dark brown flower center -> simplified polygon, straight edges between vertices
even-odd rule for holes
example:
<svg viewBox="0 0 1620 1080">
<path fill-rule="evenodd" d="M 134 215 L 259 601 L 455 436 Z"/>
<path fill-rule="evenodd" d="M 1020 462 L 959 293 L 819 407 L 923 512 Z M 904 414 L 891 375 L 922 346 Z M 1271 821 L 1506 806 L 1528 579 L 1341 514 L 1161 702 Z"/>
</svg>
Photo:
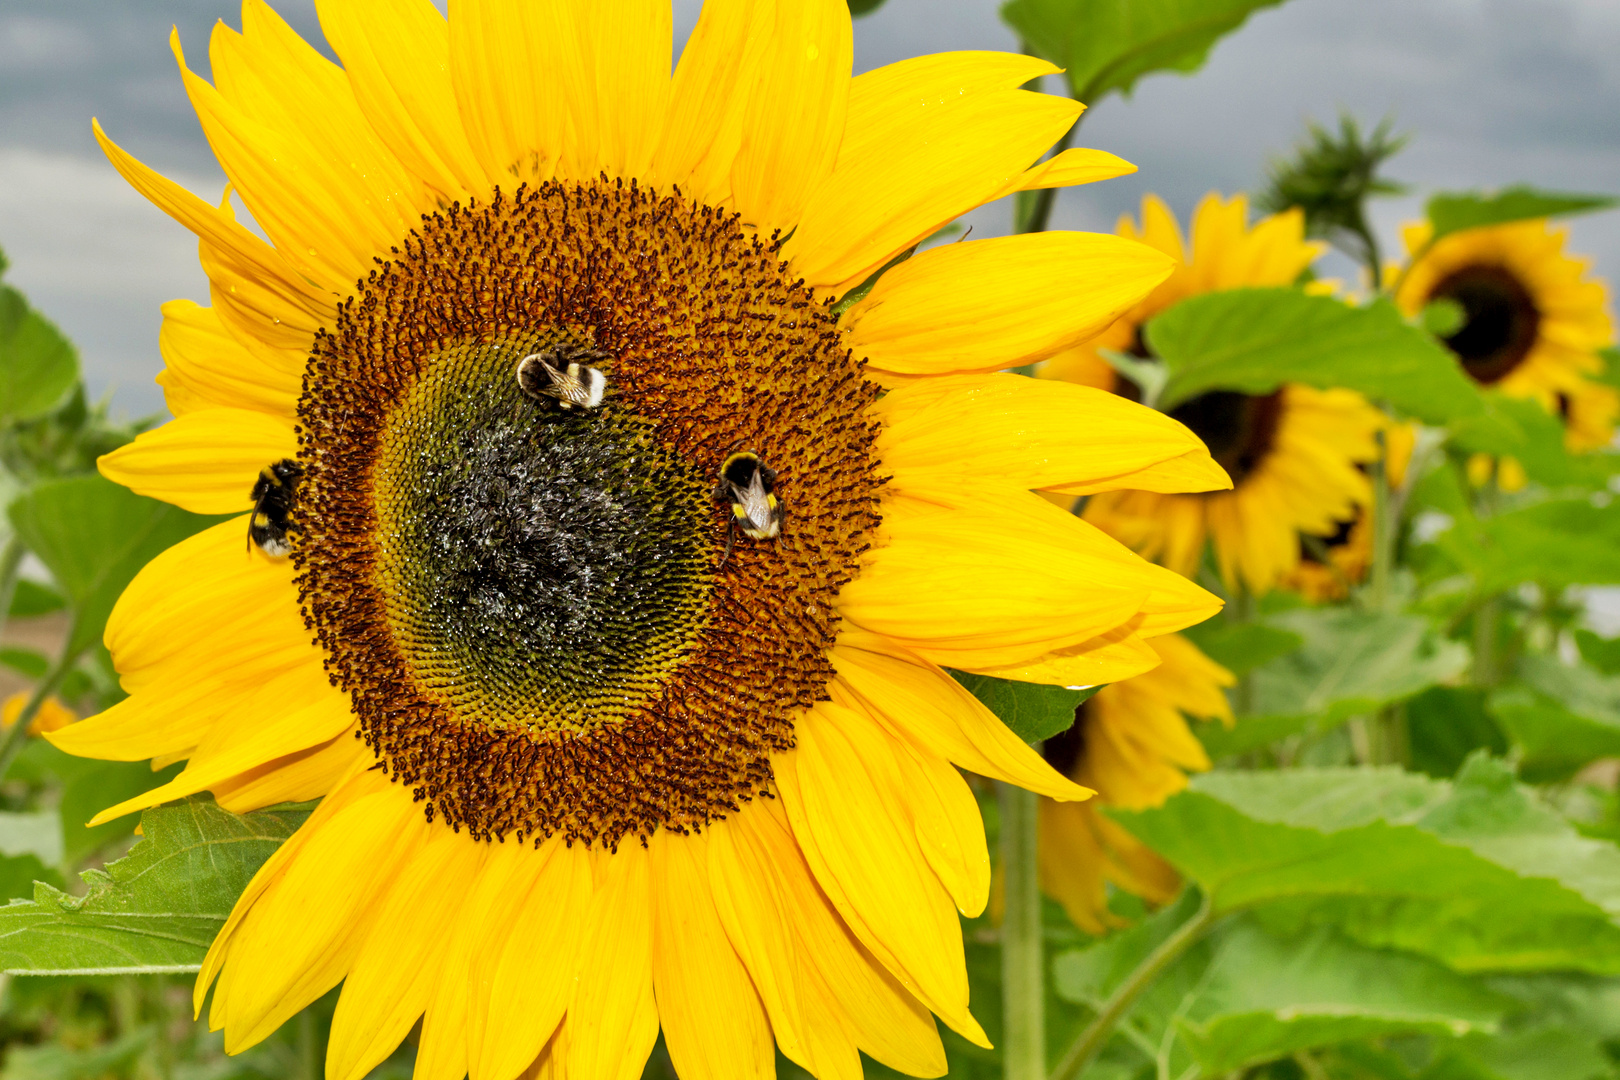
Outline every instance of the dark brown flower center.
<svg viewBox="0 0 1620 1080">
<path fill-rule="evenodd" d="M 609 845 L 662 828 L 694 830 L 771 788 L 770 754 L 793 747 L 792 715 L 825 696 L 838 590 L 855 575 L 878 506 L 868 406 L 876 395 L 825 309 L 779 260 L 772 242 L 751 235 L 733 214 L 608 182 L 549 184 L 433 215 L 369 277 L 315 344 L 300 405 L 299 585 L 306 615 L 384 768 L 439 816 L 481 838 L 564 836 Z M 731 509 L 712 495 L 722 462 L 736 450 L 750 450 L 775 471 L 786 520 L 774 540 L 739 539 L 722 567 Z M 582 356 L 607 379 L 600 405 L 571 407 L 519 384 L 518 361 L 531 354 Z"/>
<path fill-rule="evenodd" d="M 1212 457 L 1227 471 L 1235 485 L 1241 484 L 1260 464 L 1273 449 L 1282 415 L 1282 391 L 1257 396 L 1222 390 L 1205 393 L 1182 403 L 1170 411 L 1169 415 L 1184 424 L 1206 444 Z"/>
<path fill-rule="evenodd" d="M 1460 328 L 1444 339 L 1473 380 L 1485 386 L 1502 380 L 1526 358 L 1535 343 L 1542 317 L 1527 287 L 1513 274 L 1503 267 L 1482 265 L 1461 268 L 1440 281 L 1431 292 L 1430 301 L 1449 299 L 1461 306 L 1465 318 Z"/>
</svg>

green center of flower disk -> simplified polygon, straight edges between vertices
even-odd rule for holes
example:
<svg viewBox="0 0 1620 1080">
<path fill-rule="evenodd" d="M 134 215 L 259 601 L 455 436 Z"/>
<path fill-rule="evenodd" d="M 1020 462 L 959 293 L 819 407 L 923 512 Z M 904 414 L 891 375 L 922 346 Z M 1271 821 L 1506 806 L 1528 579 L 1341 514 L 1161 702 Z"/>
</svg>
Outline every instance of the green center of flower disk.
<svg viewBox="0 0 1620 1080">
<path fill-rule="evenodd" d="M 430 216 L 358 289 L 315 343 L 299 407 L 301 465 L 294 558 L 303 610 L 383 767 L 439 817 L 481 839 L 565 837 L 611 847 L 627 836 L 697 829 L 771 789 L 771 754 L 793 747 L 792 715 L 826 696 L 838 590 L 854 576 L 878 514 L 873 424 L 863 414 L 876 395 L 826 309 L 777 257 L 774 238 L 758 237 L 733 214 L 605 180 L 587 184 L 546 183 Z M 757 541 L 729 534 L 731 505 L 714 495 L 723 461 L 746 449 L 774 468 L 786 516 L 779 537 Z M 600 405 L 574 409 L 524 391 L 515 371 L 533 354 L 584 357 L 607 378 Z"/>
<path fill-rule="evenodd" d="M 1519 366 L 1533 348 L 1540 328 L 1541 314 L 1527 286 L 1507 268 L 1490 265 L 1462 266 L 1434 286 L 1429 300 L 1449 299 L 1462 307 L 1463 324 L 1445 340 L 1472 379 L 1486 386 L 1498 382 Z"/>
</svg>

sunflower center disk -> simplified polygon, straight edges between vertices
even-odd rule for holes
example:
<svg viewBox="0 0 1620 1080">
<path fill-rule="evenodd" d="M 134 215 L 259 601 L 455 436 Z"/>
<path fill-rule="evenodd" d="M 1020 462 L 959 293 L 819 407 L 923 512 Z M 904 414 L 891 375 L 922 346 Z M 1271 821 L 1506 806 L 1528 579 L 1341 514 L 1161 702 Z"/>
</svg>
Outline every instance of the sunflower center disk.
<svg viewBox="0 0 1620 1080">
<path fill-rule="evenodd" d="M 524 395 L 514 374 L 517 362 L 542 342 L 521 342 L 464 346 L 432 359 L 423 378 L 389 418 L 374 476 L 379 532 L 392 556 L 379 567 L 397 645 L 419 683 L 449 704 L 461 721 L 536 731 L 582 731 L 630 714 L 646 704 L 694 641 L 707 616 L 711 481 L 657 440 L 652 423 L 626 410 L 566 411 Z"/>
<path fill-rule="evenodd" d="M 1488 266 L 1471 266 L 1453 273 L 1434 287 L 1430 300 L 1453 299 L 1464 311 L 1463 325 L 1445 340 L 1472 379 L 1489 386 L 1507 376 L 1527 357 L 1537 337 L 1541 316 L 1526 286 L 1505 269 Z"/>
<path fill-rule="evenodd" d="M 1254 396 L 1232 391 L 1214 391 L 1189 399 L 1169 412 L 1172 417 L 1184 424 L 1206 444 L 1212 457 L 1227 471 L 1235 484 L 1239 484 L 1260 464 L 1273 448 L 1282 414 L 1281 390 L 1268 395 Z"/>
<path fill-rule="evenodd" d="M 771 789 L 770 754 L 793 747 L 792 715 L 825 696 L 838 590 L 854 577 L 878 508 L 868 404 L 877 396 L 822 305 L 736 217 L 683 199 L 609 183 L 545 185 L 431 216 L 341 307 L 337 324 L 318 335 L 300 404 L 298 585 L 306 619 L 326 651 L 333 682 L 350 694 L 363 736 L 393 780 L 412 787 L 428 813 L 484 839 L 565 837 L 612 847 L 626 836 L 697 829 Z M 774 469 L 787 520 L 773 540 L 738 539 L 722 566 L 730 507 L 711 496 L 723 460 L 748 449 Z M 567 407 L 517 378 L 520 359 L 535 353 L 583 358 L 606 377 L 599 403 Z"/>
</svg>

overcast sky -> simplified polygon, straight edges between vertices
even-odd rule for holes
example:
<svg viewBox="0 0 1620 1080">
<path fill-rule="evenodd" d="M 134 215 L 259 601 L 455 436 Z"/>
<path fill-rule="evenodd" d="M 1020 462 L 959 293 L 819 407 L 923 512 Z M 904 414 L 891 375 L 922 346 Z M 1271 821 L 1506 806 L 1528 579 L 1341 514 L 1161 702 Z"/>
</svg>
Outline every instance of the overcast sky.
<svg viewBox="0 0 1620 1080">
<path fill-rule="evenodd" d="M 1574 191 L 1620 191 L 1620 3 L 1614 0 L 1295 0 L 1260 14 L 1217 47 L 1207 68 L 1196 76 L 1158 75 L 1142 83 L 1133 99 L 1108 98 L 1086 116 L 1079 143 L 1116 152 L 1141 166 L 1138 175 L 1065 192 L 1053 226 L 1105 231 L 1148 190 L 1162 193 L 1183 217 L 1204 191 L 1253 189 L 1263 181 L 1265 162 L 1297 141 L 1308 118 L 1330 121 L 1344 108 L 1371 122 L 1389 114 L 1414 140 L 1388 171 L 1414 185 L 1414 195 L 1380 204 L 1377 221 L 1388 247 L 1428 190 L 1525 182 Z M 124 147 L 212 201 L 223 184 L 183 93 L 166 41 L 170 24 L 178 24 L 193 67 L 206 73 L 207 33 L 218 18 L 239 26 L 237 3 L 225 0 L 0 0 L 0 242 L 13 263 L 7 277 L 79 343 L 93 394 L 112 390 L 116 408 L 131 415 L 159 411 L 158 305 L 174 296 L 208 300 L 192 237 L 129 190 L 96 149 L 88 126 L 95 114 Z M 856 22 L 857 71 L 914 55 L 952 49 L 1015 49 L 1018 43 L 997 17 L 998 0 L 890 0 L 878 13 Z M 1620 212 L 1574 220 L 1574 249 L 1592 255 L 1604 276 L 1620 275 Z M 311 0 L 283 0 L 273 5 L 312 41 L 320 42 Z M 1007 208 L 993 207 L 974 215 L 975 236 L 1006 230 Z M 678 36 L 696 20 L 697 0 L 676 0 Z"/>
</svg>

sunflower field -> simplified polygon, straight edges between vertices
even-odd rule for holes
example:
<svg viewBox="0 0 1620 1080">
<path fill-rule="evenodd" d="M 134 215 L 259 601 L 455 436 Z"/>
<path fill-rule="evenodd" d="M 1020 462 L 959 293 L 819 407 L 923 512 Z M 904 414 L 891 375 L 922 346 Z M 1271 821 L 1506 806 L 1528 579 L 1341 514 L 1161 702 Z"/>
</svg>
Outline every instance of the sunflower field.
<svg viewBox="0 0 1620 1080">
<path fill-rule="evenodd" d="M 1113 153 L 1076 144 L 1083 109 L 1107 109 L 1151 75 L 1196 76 L 1215 44 L 1278 0 L 1007 0 L 1000 12 L 1025 49 L 924 55 L 850 77 L 860 19 L 883 0 L 708 0 L 674 66 L 670 0 L 419 0 L 317 0 L 319 49 L 261 0 L 244 0 L 239 28 L 217 27 L 200 77 L 174 32 L 181 81 L 229 184 L 221 197 L 176 184 L 95 124 L 109 167 L 196 238 L 211 303 L 168 302 L 152 366 L 169 414 L 130 422 L 89 399 L 76 348 L 19 290 L 0 282 L 0 663 L 11 691 L 0 718 L 0 1080 L 736 1080 L 910 1076 L 1019 1080 L 1591 1080 L 1620 1077 L 1620 637 L 1604 637 L 1620 605 L 1620 362 L 1608 288 L 1579 253 L 1583 217 L 1620 206 L 1615 195 L 1529 188 L 1433 191 L 1391 251 L 1371 223 L 1408 138 L 1393 121 L 1312 123 L 1259 189 L 1178 205 L 1151 194 L 1109 234 L 1050 229 L 1057 190 L 1136 171 Z M 974 237 L 958 219 L 989 203 L 1008 209 L 1007 235 Z"/>
</svg>

